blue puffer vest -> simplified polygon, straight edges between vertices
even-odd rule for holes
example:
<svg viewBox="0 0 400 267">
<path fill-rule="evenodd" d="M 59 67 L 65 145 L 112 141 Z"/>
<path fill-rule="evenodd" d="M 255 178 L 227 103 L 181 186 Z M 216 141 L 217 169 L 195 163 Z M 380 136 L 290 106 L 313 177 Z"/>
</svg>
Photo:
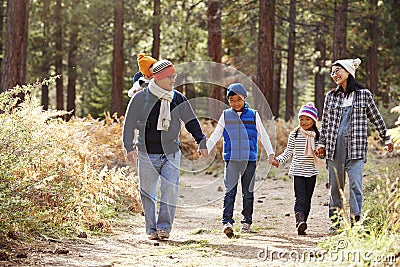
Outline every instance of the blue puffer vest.
<svg viewBox="0 0 400 267">
<path fill-rule="evenodd" d="M 240 118 L 235 110 L 231 108 L 224 111 L 225 128 L 223 132 L 224 146 L 223 157 L 225 161 L 233 160 L 238 161 L 256 161 L 258 153 L 258 138 L 256 126 L 256 110 L 250 109 L 246 103 Z"/>
</svg>

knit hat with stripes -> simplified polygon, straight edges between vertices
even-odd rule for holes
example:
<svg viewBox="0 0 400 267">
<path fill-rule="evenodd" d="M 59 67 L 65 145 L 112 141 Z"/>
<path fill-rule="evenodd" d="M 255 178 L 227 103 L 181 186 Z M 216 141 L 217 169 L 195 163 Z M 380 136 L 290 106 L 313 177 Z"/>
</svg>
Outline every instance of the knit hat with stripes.
<svg viewBox="0 0 400 267">
<path fill-rule="evenodd" d="M 315 124 L 318 120 L 318 111 L 317 109 L 312 102 L 309 102 L 301 108 L 298 114 L 298 118 L 300 119 L 300 116 L 304 115 L 309 117 L 315 121 Z"/>
<path fill-rule="evenodd" d="M 153 77 L 155 81 L 158 81 L 163 79 L 169 76 L 176 74 L 176 70 L 174 66 L 170 61 L 166 60 L 160 60 L 153 65 Z"/>
</svg>

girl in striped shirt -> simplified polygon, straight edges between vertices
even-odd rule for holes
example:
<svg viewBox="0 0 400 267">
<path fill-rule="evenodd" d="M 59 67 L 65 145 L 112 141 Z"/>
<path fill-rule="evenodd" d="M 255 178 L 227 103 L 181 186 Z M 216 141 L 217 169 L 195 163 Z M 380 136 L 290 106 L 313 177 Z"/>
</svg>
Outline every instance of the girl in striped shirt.
<svg viewBox="0 0 400 267">
<path fill-rule="evenodd" d="M 318 112 L 313 103 L 310 102 L 301 108 L 298 114 L 299 126 L 290 133 L 287 146 L 283 153 L 274 159 L 272 163 L 275 167 L 279 167 L 279 163 L 283 163 L 292 158 L 292 160 L 289 171 L 289 175 L 294 177 L 294 182 L 295 202 L 294 209 L 296 221 L 296 227 L 299 235 L 305 235 L 307 227 L 307 219 L 309 215 L 311 206 L 311 201 L 315 186 L 316 181 L 316 177 L 319 173 L 317 169 L 322 167 L 326 164 L 315 155 L 315 144 L 318 139 L 320 134 L 316 125 L 318 118 Z"/>
</svg>

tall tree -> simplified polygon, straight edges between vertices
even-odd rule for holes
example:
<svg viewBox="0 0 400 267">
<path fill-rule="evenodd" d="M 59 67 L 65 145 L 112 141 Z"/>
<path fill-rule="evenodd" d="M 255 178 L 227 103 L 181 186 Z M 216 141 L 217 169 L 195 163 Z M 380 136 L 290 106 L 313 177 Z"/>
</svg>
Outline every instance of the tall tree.
<svg viewBox="0 0 400 267">
<path fill-rule="evenodd" d="M 221 63 L 222 55 L 222 41 L 221 18 L 221 0 L 209 0 L 208 3 L 207 15 L 208 37 L 208 51 L 209 55 L 213 62 Z M 221 86 L 213 85 L 212 98 L 220 100 L 223 100 L 222 90 Z M 212 81 L 220 79 L 221 72 L 220 74 L 217 67 L 215 71 L 210 73 Z"/>
<path fill-rule="evenodd" d="M 4 32 L 5 10 L 5 5 L 6 1 L 4 0 L 0 0 L 0 55 L 3 55 L 3 50 L 4 36 Z M 2 79 L 1 72 L 1 67 L 0 68 L 0 84 Z M 0 58 L 0 67 L 2 63 L 3 58 L 1 56 Z"/>
<path fill-rule="evenodd" d="M 274 75 L 273 82 L 272 99 L 270 103 L 272 113 L 275 118 L 279 118 L 279 105 L 280 101 L 281 83 L 282 62 L 281 56 L 281 52 L 279 49 L 278 51 L 274 53 Z"/>
<path fill-rule="evenodd" d="M 76 19 L 72 19 L 70 23 L 69 47 L 68 50 L 68 73 L 67 96 L 67 111 L 71 112 L 69 116 L 75 115 L 76 109 L 75 103 L 76 97 L 77 70 L 78 37 L 79 31 L 79 24 Z M 74 14 L 76 14 L 76 10 L 77 10 L 79 6 L 80 0 L 73 0 L 72 5 L 75 10 Z"/>
<path fill-rule="evenodd" d="M 257 84 L 261 91 L 264 95 L 269 104 L 271 104 L 272 100 L 274 70 L 274 45 L 275 33 L 274 26 L 275 4 L 275 0 L 260 0 L 259 13 L 259 22 L 258 45 L 257 68 Z M 275 116 L 278 114 L 274 114 Z"/>
<path fill-rule="evenodd" d="M 153 38 L 152 53 L 152 57 L 159 59 L 160 53 L 160 47 L 161 41 L 160 37 L 161 29 L 160 31 L 161 19 L 161 5 L 160 0 L 154 0 L 153 20 L 152 30 Z"/>
<path fill-rule="evenodd" d="M 63 80 L 63 74 L 62 76 L 63 68 L 62 62 L 63 56 L 63 51 L 62 47 L 63 41 L 63 27 L 62 4 L 62 0 L 57 0 L 55 8 L 55 20 L 56 24 L 55 35 L 55 46 L 56 50 L 55 59 L 55 69 L 57 75 L 61 75 L 59 79 L 56 80 L 56 106 L 57 110 L 64 110 L 64 103 Z"/>
<path fill-rule="evenodd" d="M 333 52 L 333 61 L 346 57 L 346 44 L 347 32 L 346 34 L 347 28 L 347 14 L 348 4 L 347 0 L 335 0 L 334 19 L 334 29 Z"/>
<path fill-rule="evenodd" d="M 7 3 L 7 30 L 5 42 L 5 50 L 4 59 L 2 65 L 2 71 L 1 90 L 5 91 L 17 85 L 23 85 L 26 81 L 26 64 L 28 40 L 28 28 L 29 6 L 29 0 L 22 0 L 18 1 L 10 0 Z"/>
<path fill-rule="evenodd" d="M 326 46 L 325 39 L 323 35 L 323 31 L 320 29 L 324 27 L 323 25 L 318 25 L 316 32 L 317 35 L 315 45 L 315 49 L 318 55 L 315 61 L 316 69 L 314 79 L 315 87 L 314 102 L 317 109 L 321 111 L 323 110 L 324 100 L 325 72 L 324 70 L 326 62 Z M 321 120 L 322 117 L 322 112 L 319 112 L 318 115 Z"/>
<path fill-rule="evenodd" d="M 296 34 L 296 30 L 295 26 L 296 22 L 296 0 L 290 0 L 290 6 L 289 21 L 290 27 L 288 41 L 287 73 L 286 86 L 286 101 L 285 122 L 293 118 L 294 114 L 293 94 L 294 90 L 294 72 L 295 54 Z"/>
<path fill-rule="evenodd" d="M 123 32 L 124 16 L 124 0 L 115 0 L 114 23 L 114 45 L 113 62 L 112 87 L 111 110 L 111 114 L 118 113 L 120 116 L 123 112 L 122 96 L 123 86 L 123 73 L 124 75 L 123 66 L 124 61 L 123 58 L 123 44 L 124 36 Z"/>
<path fill-rule="evenodd" d="M 41 10 L 40 19 L 43 25 L 42 29 L 43 39 L 42 37 L 41 50 L 42 57 L 41 64 L 41 74 L 43 77 L 47 77 L 49 73 L 51 56 L 50 54 L 49 39 L 51 38 L 50 33 L 50 15 L 49 17 L 50 11 L 50 0 L 43 0 L 43 7 Z M 44 110 L 48 110 L 49 104 L 49 84 L 42 84 L 41 103 Z"/>
<path fill-rule="evenodd" d="M 378 69 L 377 71 L 378 61 L 377 57 L 378 51 L 378 42 L 377 19 L 377 0 L 370 0 L 371 16 L 370 15 L 369 26 L 370 43 L 369 52 L 369 64 L 368 68 L 369 74 L 369 90 L 374 94 L 378 94 Z"/>
</svg>

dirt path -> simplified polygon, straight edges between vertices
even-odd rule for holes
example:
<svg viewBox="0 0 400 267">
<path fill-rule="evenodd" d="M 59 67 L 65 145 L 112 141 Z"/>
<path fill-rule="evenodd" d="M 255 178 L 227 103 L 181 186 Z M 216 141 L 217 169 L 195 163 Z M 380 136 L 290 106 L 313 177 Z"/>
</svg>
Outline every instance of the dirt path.
<svg viewBox="0 0 400 267">
<path fill-rule="evenodd" d="M 69 240 L 64 240 L 60 243 L 44 242 L 28 252 L 26 259 L 19 259 L 12 262 L 0 262 L 0 266 L 146 266 L 280 266 L 288 264 L 293 265 L 294 261 L 288 258 L 289 251 L 293 257 L 306 251 L 311 252 L 318 252 L 317 242 L 326 239 L 329 226 L 327 214 L 328 191 L 325 186 L 326 181 L 318 180 L 314 194 L 311 213 L 308 224 L 307 236 L 298 236 L 294 226 L 293 203 L 293 188 L 291 179 L 262 178 L 258 177 L 256 184 L 253 231 L 247 235 L 238 233 L 240 223 L 235 224 L 234 230 L 238 235 L 229 240 L 222 232 L 222 226 L 220 222 L 222 211 L 222 172 L 213 175 L 199 174 L 182 174 L 180 185 L 179 206 L 177 210 L 174 226 L 169 241 L 148 241 L 144 231 L 144 218 L 141 214 L 134 215 L 124 214 L 123 219 L 113 226 L 113 235 L 101 237 L 91 236 L 87 239 Z M 239 193 L 235 205 L 235 221 L 240 222 L 241 201 Z M 288 252 L 279 256 L 280 251 Z"/>
</svg>

